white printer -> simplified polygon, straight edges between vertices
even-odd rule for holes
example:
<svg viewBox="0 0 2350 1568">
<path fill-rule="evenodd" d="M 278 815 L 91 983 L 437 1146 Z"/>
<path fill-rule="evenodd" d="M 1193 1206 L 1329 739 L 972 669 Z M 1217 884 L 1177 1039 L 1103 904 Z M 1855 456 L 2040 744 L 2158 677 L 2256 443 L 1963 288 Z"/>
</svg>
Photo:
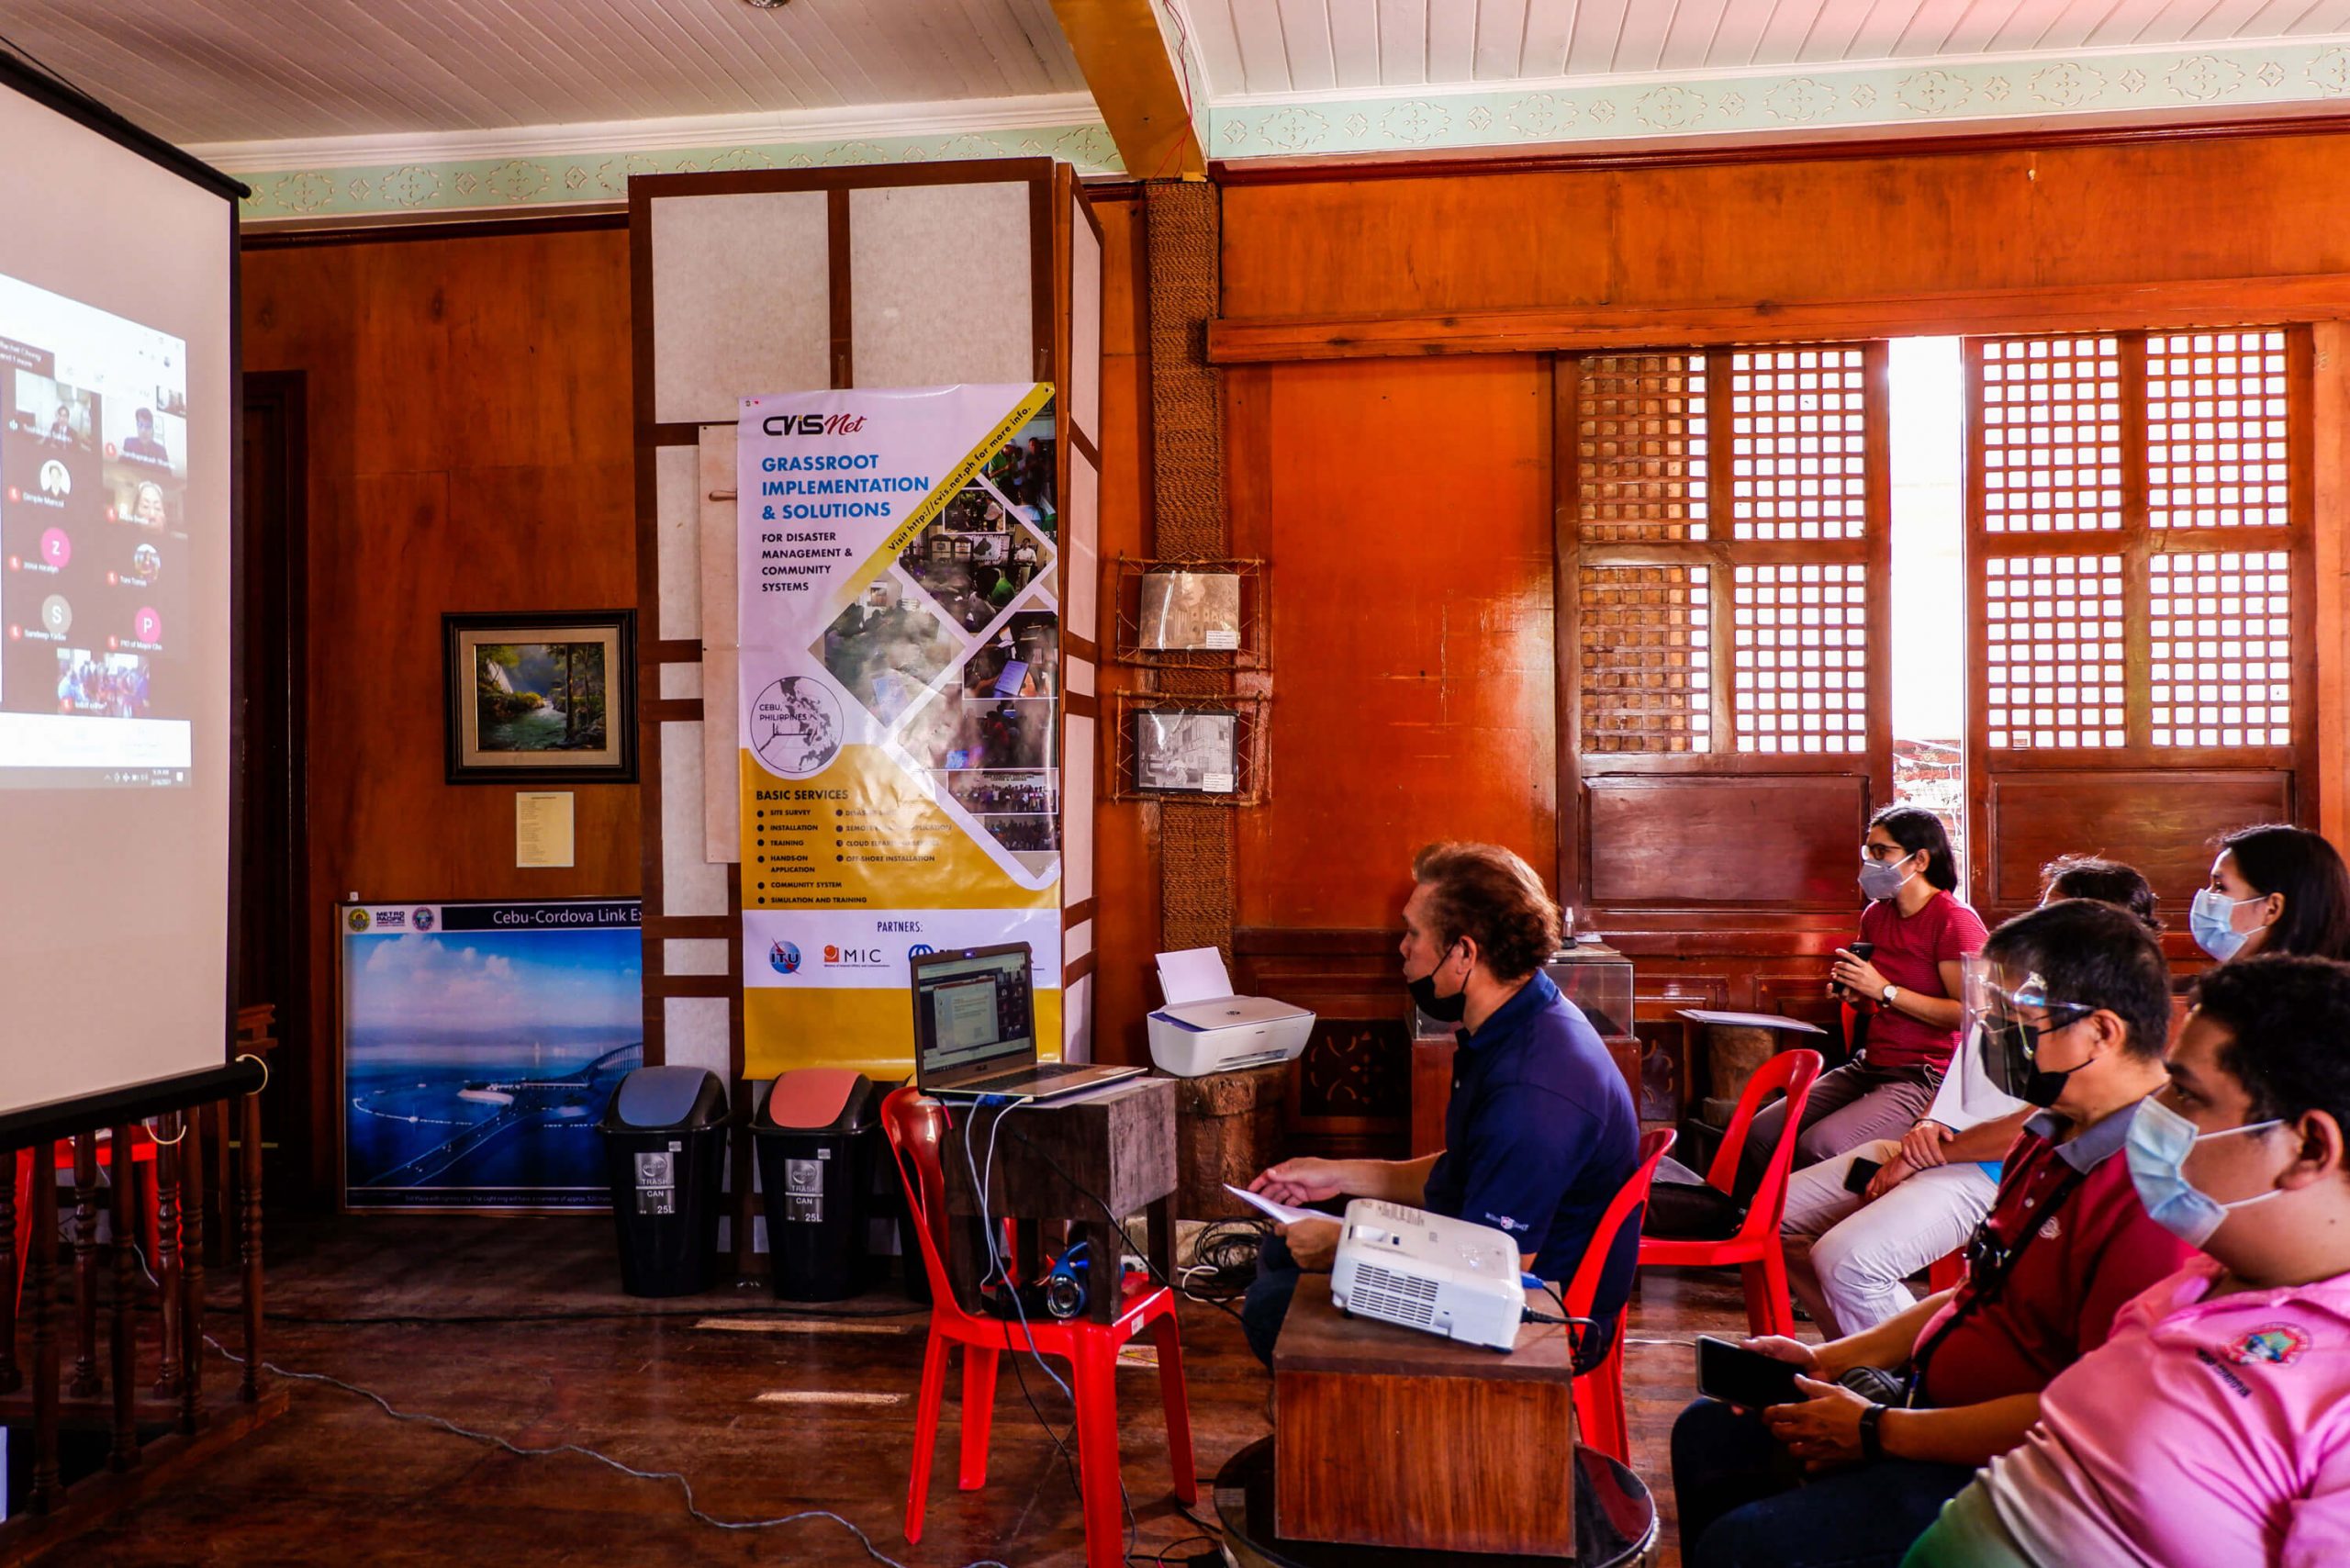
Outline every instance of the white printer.
<svg viewBox="0 0 2350 1568">
<path fill-rule="evenodd" d="M 1158 969 L 1166 1004 L 1147 1015 L 1147 1034 L 1154 1066 L 1175 1076 L 1192 1077 L 1288 1061 L 1302 1054 L 1316 1020 L 1314 1012 L 1270 999 L 1235 996 L 1219 951 L 1212 946 L 1158 955 Z"/>
<path fill-rule="evenodd" d="M 1331 1282 L 1332 1300 L 1341 1312 L 1423 1330 L 1461 1342 L 1508 1351 L 1515 1348 L 1526 1304 L 1517 1244 L 1503 1230 L 1379 1200 L 1356 1198 L 1345 1210 Z"/>
</svg>

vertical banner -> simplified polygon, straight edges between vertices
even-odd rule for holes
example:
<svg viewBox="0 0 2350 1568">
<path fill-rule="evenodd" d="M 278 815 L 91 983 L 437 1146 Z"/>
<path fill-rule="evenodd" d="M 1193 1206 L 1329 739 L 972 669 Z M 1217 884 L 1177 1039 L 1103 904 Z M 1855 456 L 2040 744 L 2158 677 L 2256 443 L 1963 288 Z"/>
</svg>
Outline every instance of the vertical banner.
<svg viewBox="0 0 2350 1568">
<path fill-rule="evenodd" d="M 1056 1056 L 1060 1037 L 1058 505 L 1052 387 L 1038 384 L 793 394 L 744 399 L 738 441 L 742 890 L 745 1073 L 754 1079 L 821 1064 L 901 1077 L 912 1064 L 910 957 L 938 948 L 1025 941 L 1033 951 L 1039 1051 Z"/>
</svg>

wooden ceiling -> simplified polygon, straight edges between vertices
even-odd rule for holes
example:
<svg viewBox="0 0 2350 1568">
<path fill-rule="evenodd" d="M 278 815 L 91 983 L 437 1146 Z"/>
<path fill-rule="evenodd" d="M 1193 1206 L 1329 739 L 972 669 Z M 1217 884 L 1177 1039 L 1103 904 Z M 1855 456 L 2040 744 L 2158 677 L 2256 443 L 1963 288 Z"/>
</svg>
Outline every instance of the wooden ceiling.
<svg viewBox="0 0 2350 1568">
<path fill-rule="evenodd" d="M 0 34 L 158 134 L 183 143 L 244 142 L 1003 99 L 1082 92 L 1086 86 L 1046 0 L 799 0 L 769 11 L 735 0 L 8 0 L 0 6 Z"/>
<path fill-rule="evenodd" d="M 1600 77 L 1637 73 L 1709 74 L 1754 67 L 1823 66 L 1877 61 L 1926 62 L 2008 54 L 2312 39 L 2350 29 L 2350 0 L 1171 0 L 1188 25 L 1214 104 L 1248 95 Z"/>
</svg>

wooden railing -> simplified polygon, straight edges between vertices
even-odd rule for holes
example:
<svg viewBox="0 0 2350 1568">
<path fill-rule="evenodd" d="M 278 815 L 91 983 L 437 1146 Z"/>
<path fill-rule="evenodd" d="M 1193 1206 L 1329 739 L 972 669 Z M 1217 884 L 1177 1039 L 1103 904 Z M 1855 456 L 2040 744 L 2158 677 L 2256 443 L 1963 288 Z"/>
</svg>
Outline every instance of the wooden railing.
<svg viewBox="0 0 2350 1568">
<path fill-rule="evenodd" d="M 28 1495 L 10 1500 L 9 1513 L 28 1516 L 0 1526 L 0 1558 L 69 1506 L 62 1435 L 68 1425 L 108 1432 L 106 1470 L 69 1493 L 76 1513 L 85 1498 L 103 1506 L 104 1477 L 151 1472 L 162 1462 L 196 1458 L 200 1435 L 229 1441 L 259 1422 L 267 1400 L 260 1378 L 263 1294 L 261 1095 L 259 1090 L 134 1124 L 0 1152 L 0 1417 L 30 1423 L 32 1455 Z M 230 1393 L 205 1398 L 207 1213 L 223 1228 L 215 1256 L 236 1264 L 242 1275 L 241 1371 Z M 264 1006 L 241 1012 L 239 1040 L 244 1054 L 267 1067 L 272 1011 Z M 103 1249 L 98 1235 L 102 1202 L 110 1233 Z M 72 1200 L 61 1243 L 61 1193 Z M 170 1429 L 162 1441 L 141 1444 L 160 1426 Z"/>
</svg>

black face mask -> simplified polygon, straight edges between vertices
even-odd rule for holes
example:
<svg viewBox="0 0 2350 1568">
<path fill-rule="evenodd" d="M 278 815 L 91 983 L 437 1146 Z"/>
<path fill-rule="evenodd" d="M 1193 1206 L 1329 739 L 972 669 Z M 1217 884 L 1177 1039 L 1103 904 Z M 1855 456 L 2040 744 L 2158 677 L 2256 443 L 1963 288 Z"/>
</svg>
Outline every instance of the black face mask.
<svg viewBox="0 0 2350 1568">
<path fill-rule="evenodd" d="M 1430 1018 L 1442 1023 L 1457 1024 L 1464 1020 L 1467 1004 L 1465 983 L 1460 991 L 1449 996 L 1439 996 L 1435 990 L 1435 969 L 1427 975 L 1406 982 L 1415 1006 Z M 1441 969 L 1443 962 L 1449 958 L 1451 949 L 1448 948 L 1436 969 Z"/>
<path fill-rule="evenodd" d="M 2037 1058 L 2041 1044 L 2047 1031 L 2015 1019 L 1986 1018 L 1982 1021 L 1980 1047 L 1988 1077 L 1996 1088 L 2042 1110 L 2053 1105 L 2070 1077 L 2085 1063 L 2057 1071 L 2040 1067 Z"/>
</svg>

